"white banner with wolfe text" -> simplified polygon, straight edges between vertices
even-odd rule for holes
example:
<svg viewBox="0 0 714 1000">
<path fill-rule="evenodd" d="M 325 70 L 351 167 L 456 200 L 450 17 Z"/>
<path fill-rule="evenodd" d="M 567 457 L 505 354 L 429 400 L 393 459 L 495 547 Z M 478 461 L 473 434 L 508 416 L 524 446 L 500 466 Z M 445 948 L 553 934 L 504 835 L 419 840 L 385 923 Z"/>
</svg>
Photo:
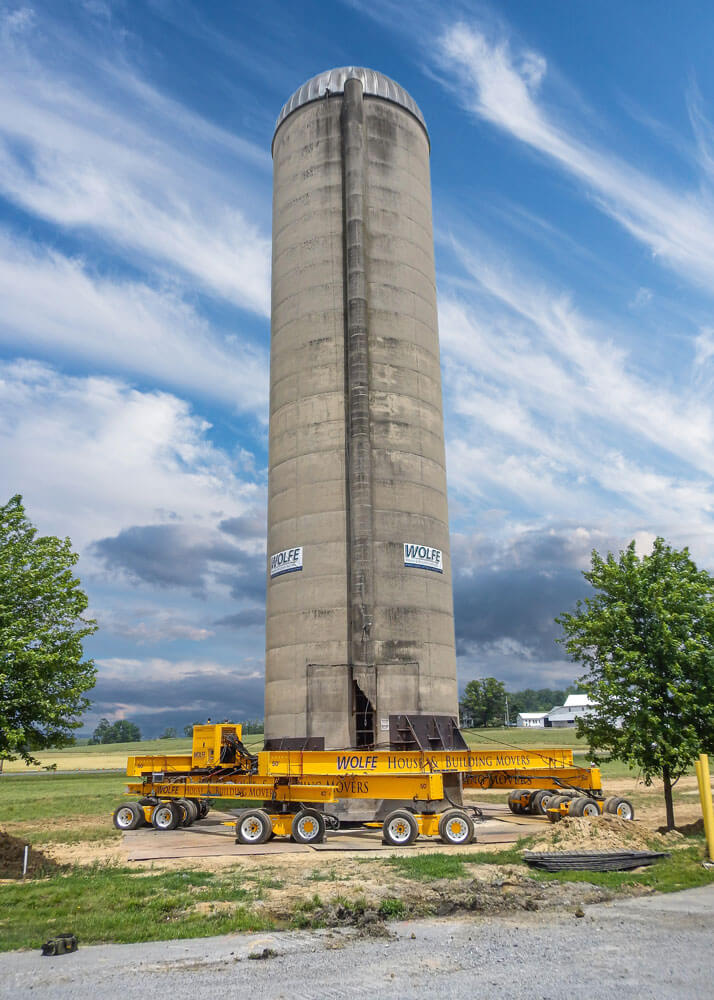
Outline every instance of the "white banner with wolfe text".
<svg viewBox="0 0 714 1000">
<path fill-rule="evenodd" d="M 284 574 L 303 570 L 303 548 L 300 546 L 278 552 L 270 556 L 270 577 L 273 578 Z"/>
<path fill-rule="evenodd" d="M 443 573 L 442 551 L 438 549 L 427 546 L 417 543 L 404 543 L 404 563 L 405 567 L 421 568 L 441 573 Z"/>
</svg>

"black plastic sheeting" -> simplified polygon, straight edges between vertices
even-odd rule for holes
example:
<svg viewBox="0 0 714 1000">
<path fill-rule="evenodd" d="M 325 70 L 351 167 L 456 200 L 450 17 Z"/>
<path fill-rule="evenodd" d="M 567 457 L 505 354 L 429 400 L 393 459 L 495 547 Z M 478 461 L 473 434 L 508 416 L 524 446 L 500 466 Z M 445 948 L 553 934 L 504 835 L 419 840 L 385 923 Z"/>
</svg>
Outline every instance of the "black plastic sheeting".
<svg viewBox="0 0 714 1000">
<path fill-rule="evenodd" d="M 580 851 L 552 853 L 523 851 L 523 859 L 530 865 L 551 872 L 571 870 L 604 871 L 623 871 L 653 864 L 665 857 L 669 857 L 669 852 L 631 851 L 601 852 L 588 852 Z"/>
</svg>

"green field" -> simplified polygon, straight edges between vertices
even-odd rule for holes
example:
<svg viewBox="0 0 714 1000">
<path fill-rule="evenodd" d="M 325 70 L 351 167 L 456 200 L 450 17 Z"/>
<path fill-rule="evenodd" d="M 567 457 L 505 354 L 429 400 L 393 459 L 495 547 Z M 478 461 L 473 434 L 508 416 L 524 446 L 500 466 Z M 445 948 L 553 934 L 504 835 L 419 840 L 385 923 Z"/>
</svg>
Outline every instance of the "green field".
<svg viewBox="0 0 714 1000">
<path fill-rule="evenodd" d="M 474 748 L 487 743 L 513 747 L 538 747 L 559 748 L 564 747 L 587 751 L 588 747 L 587 741 L 579 740 L 573 729 L 500 727 L 481 729 L 463 729 L 462 732 L 468 744 Z"/>
<path fill-rule="evenodd" d="M 185 737 L 174 739 L 156 740 L 118 744 L 83 745 L 39 752 L 35 755 L 41 762 L 42 767 L 54 766 L 58 771 L 89 770 L 125 770 L 127 757 L 131 755 L 152 754 L 186 754 L 191 752 L 191 740 Z M 4 763 L 3 774 L 25 773 L 29 770 L 41 770 L 35 767 L 29 768 L 23 762 L 18 760 Z M 244 742 L 249 750 L 263 749 L 263 734 L 253 734 L 245 737 Z"/>
</svg>

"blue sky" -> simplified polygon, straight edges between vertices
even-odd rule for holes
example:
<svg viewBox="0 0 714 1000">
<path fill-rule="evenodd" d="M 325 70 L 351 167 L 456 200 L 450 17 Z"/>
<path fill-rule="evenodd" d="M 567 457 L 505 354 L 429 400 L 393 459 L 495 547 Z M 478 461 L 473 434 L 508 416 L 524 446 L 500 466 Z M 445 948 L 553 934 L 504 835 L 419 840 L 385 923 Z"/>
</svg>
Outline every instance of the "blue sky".
<svg viewBox="0 0 714 1000">
<path fill-rule="evenodd" d="M 713 570 L 714 374 L 714 72 L 710 50 L 714 17 L 708 3 L 409 3 L 202 3 L 179 0 L 24 3 L 0 0 L 0 464 L 3 499 L 19 491 L 40 531 L 70 536 L 81 555 L 79 570 L 101 629 L 87 646 L 100 668 L 89 728 L 103 715 L 138 720 L 146 734 L 205 717 L 262 717 L 272 135 L 279 108 L 305 79 L 334 66 L 364 64 L 398 80 L 418 102 L 429 126 L 460 681 L 491 674 L 513 687 L 564 685 L 578 674 L 556 645 L 553 617 L 585 592 L 581 577 L 591 550 L 617 549 L 634 537 L 643 552 L 659 533 Z"/>
</svg>

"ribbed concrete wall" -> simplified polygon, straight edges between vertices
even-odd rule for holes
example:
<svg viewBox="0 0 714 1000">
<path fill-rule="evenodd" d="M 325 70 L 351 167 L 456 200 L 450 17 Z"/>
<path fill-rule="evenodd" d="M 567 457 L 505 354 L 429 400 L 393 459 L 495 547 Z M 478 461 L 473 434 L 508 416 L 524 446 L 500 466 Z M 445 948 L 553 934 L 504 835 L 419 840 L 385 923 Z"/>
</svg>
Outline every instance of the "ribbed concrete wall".
<svg viewBox="0 0 714 1000">
<path fill-rule="evenodd" d="M 456 714 L 457 698 L 430 189 L 428 137 L 419 121 L 399 104 L 362 93 L 361 84 L 348 81 L 343 94 L 324 97 L 297 108 L 278 127 L 273 146 L 274 173 L 268 554 L 303 546 L 303 569 L 267 579 L 266 736 L 325 735 L 328 746 L 346 746 L 355 741 L 353 677 L 374 707 L 375 739 L 386 738 L 379 721 L 391 712 L 414 711 Z M 443 573 L 404 566 L 404 542 L 417 542 L 443 551 Z"/>
</svg>

